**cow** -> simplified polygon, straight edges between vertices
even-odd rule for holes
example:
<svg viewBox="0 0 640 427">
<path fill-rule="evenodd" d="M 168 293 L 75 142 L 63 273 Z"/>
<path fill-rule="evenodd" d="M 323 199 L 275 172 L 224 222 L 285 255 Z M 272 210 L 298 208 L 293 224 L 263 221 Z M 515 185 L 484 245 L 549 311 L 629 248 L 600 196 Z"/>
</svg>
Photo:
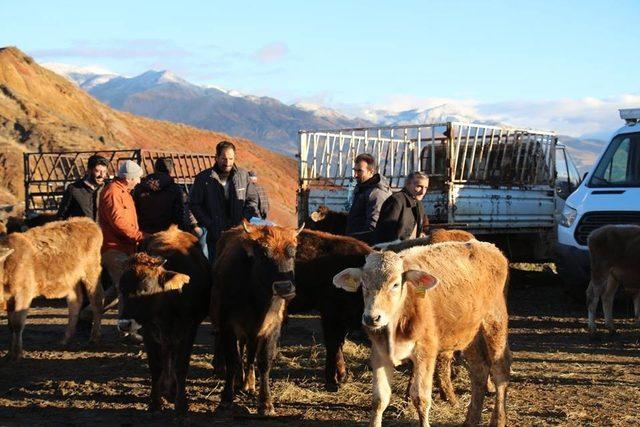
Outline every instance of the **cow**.
<svg viewBox="0 0 640 427">
<path fill-rule="evenodd" d="M 273 226 L 255 226 L 242 222 L 243 233 L 233 229 L 223 234 L 216 247 L 217 256 L 213 267 L 214 289 L 212 296 L 210 317 L 219 330 L 216 342 L 220 346 L 225 364 L 225 384 L 221 398 L 221 408 L 230 408 L 238 387 L 237 380 L 243 377 L 242 349 L 246 348 L 246 362 L 243 389 L 249 392 L 255 392 L 255 368 L 256 363 L 261 376 L 258 413 L 262 415 L 275 415 L 270 389 L 269 376 L 272 365 L 277 354 L 277 347 L 287 304 L 295 296 L 294 271 L 298 230 Z"/>
<path fill-rule="evenodd" d="M 308 225 L 308 229 L 327 232 L 332 234 L 341 235 L 346 235 L 347 219 L 347 212 L 339 212 L 330 210 L 327 206 L 321 205 L 313 212 L 308 217 L 304 223 Z"/>
<path fill-rule="evenodd" d="M 611 334 L 615 334 L 615 328 L 613 322 L 613 303 L 615 294 L 620 284 L 633 296 L 635 320 L 636 324 L 640 325 L 640 226 L 634 225 L 608 225 L 595 230 L 589 235 L 588 242 L 591 265 L 591 279 L 586 292 L 588 312 L 588 326 L 591 334 L 595 334 L 597 329 L 595 321 L 598 301 L 601 297 L 606 326 Z"/>
<path fill-rule="evenodd" d="M 342 350 L 347 333 L 361 328 L 361 319 L 363 311 L 362 295 L 349 293 L 334 287 L 332 283 L 334 275 L 348 267 L 360 267 L 364 265 L 365 257 L 373 251 L 368 245 L 354 238 L 334 235 L 317 231 L 305 230 L 298 236 L 298 249 L 296 259 L 296 296 L 288 307 L 289 313 L 301 313 L 316 310 L 320 312 L 326 350 L 325 371 L 325 385 L 328 390 L 335 391 L 349 377 Z M 411 244 L 423 245 L 448 241 L 467 241 L 475 238 L 472 234 L 461 230 L 438 230 L 432 231 L 429 237 L 398 243 L 392 250 L 397 251 Z M 454 405 L 457 401 L 451 380 L 451 366 L 452 354 L 442 354 L 438 360 L 436 378 L 442 398 Z"/>
<path fill-rule="evenodd" d="M 91 220 L 84 218 L 75 218 L 65 221 L 52 222 L 42 226 L 33 228 L 23 233 L 12 233 L 0 238 L 0 305 L 6 306 L 9 326 L 12 333 L 11 342 L 7 356 L 11 360 L 19 360 L 22 356 L 22 335 L 31 301 L 36 297 L 41 296 L 48 298 L 67 298 L 69 311 L 69 322 L 61 344 L 66 345 L 75 333 L 79 311 L 82 305 L 83 288 L 87 295 L 94 315 L 94 320 L 91 332 L 91 342 L 99 342 L 103 297 L 102 288 L 99 281 L 101 270 L 101 257 L 100 252 L 103 238 L 99 227 Z"/>
<path fill-rule="evenodd" d="M 196 237 L 172 225 L 168 230 L 156 233 L 142 243 L 140 252 L 131 257 L 120 282 L 120 291 L 123 301 L 123 310 L 118 325 L 121 330 L 131 332 L 142 327 L 142 334 L 151 374 L 152 383 L 149 410 L 154 413 L 162 408 L 162 396 L 175 403 L 175 411 L 182 415 L 188 411 L 188 403 L 186 393 L 186 381 L 194 340 L 199 326 L 208 314 L 211 288 L 211 273 L 209 264 L 202 251 Z"/>
<path fill-rule="evenodd" d="M 496 386 L 496 398 L 490 425 L 504 426 L 506 422 L 506 391 L 509 379 L 511 358 L 508 343 L 508 317 L 505 295 L 508 272 L 508 261 L 494 245 L 485 242 L 471 241 L 467 242 L 449 242 L 413 248 L 397 253 L 388 251 L 368 254 L 364 267 L 345 269 L 334 277 L 334 286 L 354 293 L 362 286 L 364 308 L 362 322 L 372 343 L 371 362 L 373 373 L 373 408 L 370 425 L 381 426 L 383 412 L 389 404 L 394 367 L 409 359 L 413 364 L 410 397 L 418 412 L 421 426 L 428 426 L 433 374 L 438 353 L 463 350 L 470 369 L 472 388 L 471 400 L 464 425 L 476 425 L 480 422 L 489 371 Z"/>
</svg>

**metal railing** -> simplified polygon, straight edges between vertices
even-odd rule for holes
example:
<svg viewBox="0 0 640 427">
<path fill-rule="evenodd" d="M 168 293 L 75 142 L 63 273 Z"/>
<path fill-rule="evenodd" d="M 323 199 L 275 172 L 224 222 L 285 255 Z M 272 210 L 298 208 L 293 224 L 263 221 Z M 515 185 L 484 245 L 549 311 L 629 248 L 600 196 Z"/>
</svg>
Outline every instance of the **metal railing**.
<svg viewBox="0 0 640 427">
<path fill-rule="evenodd" d="M 56 211 L 66 187 L 70 183 L 86 175 L 88 158 L 95 153 L 109 159 L 108 172 L 110 177 L 115 176 L 119 163 L 125 160 L 133 160 L 140 164 L 146 174 L 153 173 L 153 166 L 156 159 L 163 157 L 172 159 L 174 169 L 172 175 L 177 183 L 183 186 L 187 192 L 198 172 L 213 166 L 215 159 L 213 154 L 188 153 L 168 151 L 140 149 L 124 150 L 27 153 L 23 154 L 24 170 L 25 202 L 25 211 L 27 215 L 35 213 Z"/>
<path fill-rule="evenodd" d="M 554 151 L 557 140 L 555 133 L 528 129 L 505 128 L 471 123 L 448 122 L 432 124 L 311 131 L 299 131 L 299 171 L 300 185 L 303 189 L 309 186 L 344 186 L 353 180 L 352 169 L 355 157 L 362 153 L 370 153 L 377 159 L 380 173 L 387 177 L 392 187 L 402 187 L 405 178 L 410 172 L 419 170 L 454 184 L 482 184 L 516 186 L 528 186 L 542 184 L 553 185 L 555 165 Z"/>
</svg>

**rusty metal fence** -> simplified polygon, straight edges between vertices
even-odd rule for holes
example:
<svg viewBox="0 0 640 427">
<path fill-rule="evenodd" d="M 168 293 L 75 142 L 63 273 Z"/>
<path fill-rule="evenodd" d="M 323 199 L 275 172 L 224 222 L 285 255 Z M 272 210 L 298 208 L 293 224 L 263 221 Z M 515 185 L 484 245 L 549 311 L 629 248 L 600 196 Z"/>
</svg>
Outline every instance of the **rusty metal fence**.
<svg viewBox="0 0 640 427">
<path fill-rule="evenodd" d="M 110 178 L 115 176 L 119 163 L 125 160 L 132 160 L 140 164 L 146 174 L 152 173 L 155 160 L 163 157 L 172 159 L 174 167 L 173 176 L 177 183 L 181 185 L 188 191 L 196 175 L 202 170 L 213 166 L 215 159 L 213 154 L 192 153 L 141 149 L 126 150 L 58 152 L 25 153 L 23 157 L 24 164 L 25 214 L 30 215 L 39 213 L 56 211 L 66 187 L 70 183 L 84 176 L 87 172 L 87 161 L 90 156 L 96 154 L 103 156 L 109 160 L 108 173 Z"/>
</svg>

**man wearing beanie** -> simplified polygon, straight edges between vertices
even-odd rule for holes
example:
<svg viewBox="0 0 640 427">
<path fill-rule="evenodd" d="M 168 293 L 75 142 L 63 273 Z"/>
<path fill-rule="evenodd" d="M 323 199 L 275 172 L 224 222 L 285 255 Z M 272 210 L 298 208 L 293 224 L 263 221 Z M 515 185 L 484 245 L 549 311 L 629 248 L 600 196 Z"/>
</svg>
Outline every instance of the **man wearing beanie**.
<svg viewBox="0 0 640 427">
<path fill-rule="evenodd" d="M 103 234 L 102 259 L 103 268 L 108 272 L 114 285 L 105 292 L 104 306 L 106 307 L 118 296 L 119 288 L 119 282 L 124 271 L 129 256 L 136 251 L 137 244 L 143 240 L 147 235 L 139 229 L 137 216 L 134 201 L 130 193 L 140 181 L 143 174 L 142 168 L 135 161 L 127 160 L 119 165 L 117 176 L 101 193 L 99 207 L 99 223 Z M 121 300 L 118 305 L 118 313 L 121 314 L 122 306 Z M 131 337 L 137 340 L 142 337 Z"/>
<path fill-rule="evenodd" d="M 133 193 L 140 228 L 143 232 L 151 234 L 167 229 L 170 225 L 175 224 L 185 231 L 193 231 L 194 225 L 191 221 L 186 204 L 186 196 L 184 192 L 171 176 L 173 169 L 172 158 L 157 158 L 154 165 L 154 173 L 149 175 L 142 180 L 141 184 L 136 187 Z"/>
</svg>

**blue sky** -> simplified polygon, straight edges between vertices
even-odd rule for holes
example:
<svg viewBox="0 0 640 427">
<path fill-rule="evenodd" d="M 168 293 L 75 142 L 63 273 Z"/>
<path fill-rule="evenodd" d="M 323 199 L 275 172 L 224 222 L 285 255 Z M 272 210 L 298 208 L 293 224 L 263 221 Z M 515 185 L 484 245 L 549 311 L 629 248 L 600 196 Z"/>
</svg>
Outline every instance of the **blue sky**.
<svg viewBox="0 0 640 427">
<path fill-rule="evenodd" d="M 161 1 L 149 2 L 112 0 L 107 2 L 0 0 L 3 18 L 0 33 L 1 45 L 16 45 L 39 61 L 99 66 L 121 74 L 134 75 L 150 69 L 169 69 L 195 83 L 209 84 L 253 94 L 276 96 L 286 102 L 305 100 L 332 106 L 356 105 L 385 106 L 404 108 L 428 104 L 430 100 L 464 100 L 487 104 L 496 104 L 591 98 L 613 100 L 624 94 L 640 95 L 640 56 L 634 52 L 640 44 L 640 1 L 385 1 L 253 1 Z"/>
</svg>

